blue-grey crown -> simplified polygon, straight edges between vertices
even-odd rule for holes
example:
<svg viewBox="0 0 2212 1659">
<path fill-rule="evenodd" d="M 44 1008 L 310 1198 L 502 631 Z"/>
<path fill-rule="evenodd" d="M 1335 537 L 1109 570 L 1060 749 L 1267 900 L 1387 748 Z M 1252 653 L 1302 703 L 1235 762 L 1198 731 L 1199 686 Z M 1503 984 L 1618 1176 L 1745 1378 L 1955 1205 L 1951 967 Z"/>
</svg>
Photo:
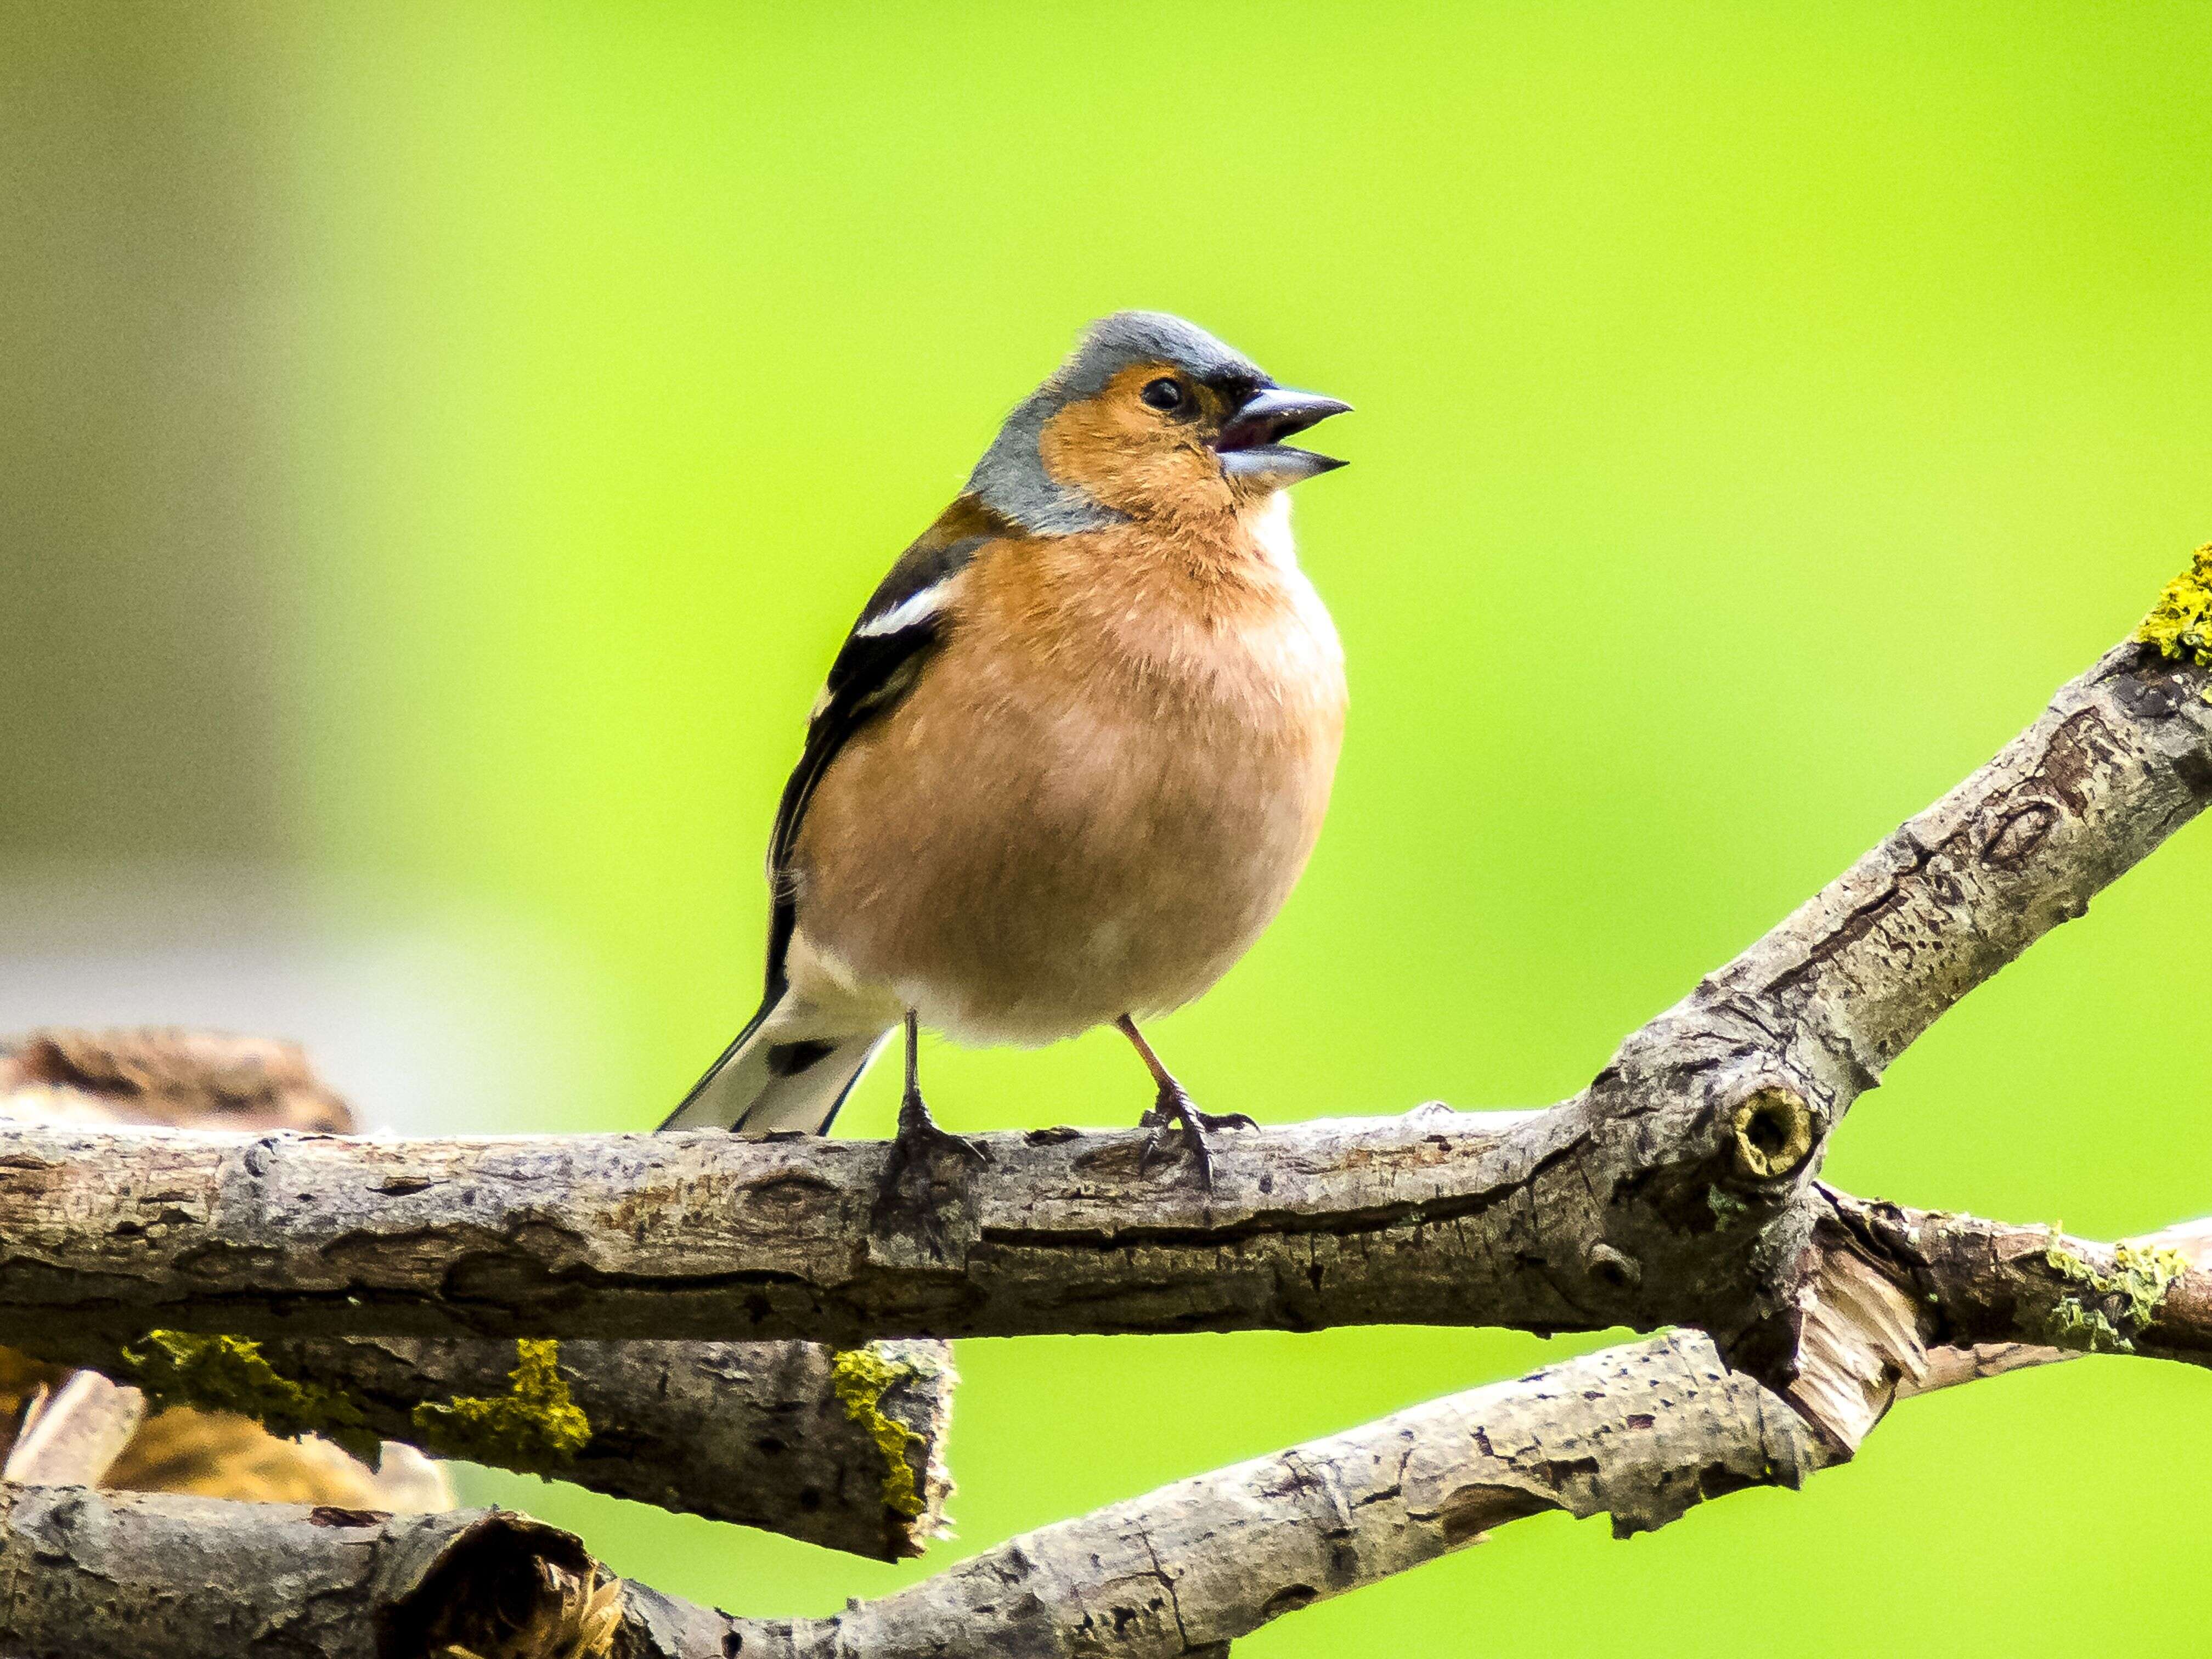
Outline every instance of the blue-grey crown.
<svg viewBox="0 0 2212 1659">
<path fill-rule="evenodd" d="M 1133 310 L 1117 313 L 1091 325 L 1063 365 L 1010 415 L 970 477 L 967 489 L 995 511 L 1036 534 L 1063 534 L 1106 527 L 1127 519 L 1081 489 L 1054 480 L 1044 470 L 1039 447 L 1043 426 L 1066 404 L 1097 395 L 1122 369 L 1139 362 L 1167 362 L 1202 380 L 1228 386 L 1264 386 L 1270 379 L 1249 360 L 1197 325 L 1168 313 Z"/>
<path fill-rule="evenodd" d="M 1058 386 L 1064 399 L 1095 396 L 1123 368 L 1139 362 L 1165 362 L 1202 380 L 1226 385 L 1265 384 L 1268 379 L 1256 365 L 1208 332 L 1178 317 L 1158 312 L 1123 311 L 1096 322 L 1086 332 L 1066 362 L 1045 387 Z"/>
</svg>

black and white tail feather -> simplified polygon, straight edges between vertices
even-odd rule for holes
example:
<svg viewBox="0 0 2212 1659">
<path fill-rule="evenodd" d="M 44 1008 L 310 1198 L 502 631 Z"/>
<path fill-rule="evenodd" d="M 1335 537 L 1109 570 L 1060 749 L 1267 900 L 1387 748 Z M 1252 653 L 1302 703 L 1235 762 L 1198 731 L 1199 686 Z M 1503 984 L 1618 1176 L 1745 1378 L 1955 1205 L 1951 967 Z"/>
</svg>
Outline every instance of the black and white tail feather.
<svg viewBox="0 0 2212 1659">
<path fill-rule="evenodd" d="M 804 1018 L 794 1018 L 787 991 L 772 995 L 663 1125 L 662 1129 L 726 1128 L 750 1138 L 785 1132 L 826 1133 L 841 1107 L 892 1030 L 809 1036 Z"/>
</svg>

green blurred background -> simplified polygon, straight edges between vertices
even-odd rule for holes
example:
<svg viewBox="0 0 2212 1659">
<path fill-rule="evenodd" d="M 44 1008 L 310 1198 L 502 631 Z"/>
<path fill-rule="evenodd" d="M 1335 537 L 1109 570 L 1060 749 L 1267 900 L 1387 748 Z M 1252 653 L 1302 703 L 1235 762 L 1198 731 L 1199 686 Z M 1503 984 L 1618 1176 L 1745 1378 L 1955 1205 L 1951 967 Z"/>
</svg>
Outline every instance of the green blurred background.
<svg viewBox="0 0 2212 1659">
<path fill-rule="evenodd" d="M 655 1122 L 752 1006 L 764 914 L 760 849 L 817 677 L 879 569 L 950 496 L 1001 415 L 1097 313 L 1129 304 L 1175 309 L 1360 411 L 1331 433 L 1353 468 L 1299 491 L 1301 546 L 1347 642 L 1355 702 L 1333 819 L 1300 893 L 1245 965 L 1156 1036 L 1206 1104 L 1268 1118 L 1552 1101 L 1584 1083 L 1619 1040 L 1987 756 L 2138 617 L 2212 528 L 2212 15 L 2203 5 L 1824 7 L 1366 4 L 974 8 L 496 5 L 11 8 L 0 44 L 0 1017 L 30 1020 L 196 1019 L 305 1036 L 374 1121 L 419 1130 L 636 1128 Z M 1951 1652 L 2198 1654 L 2211 1395 L 2203 1373 L 2101 1361 L 1985 1384 L 1901 1409 L 1856 1462 L 1796 1494 L 1743 1494 L 1632 1544 L 1559 1518 L 1273 1626 L 1239 1654 L 1836 1652 L 1941 1632 Z M 472 1476 L 472 1491 L 576 1527 L 607 1560 L 666 1589 L 757 1613 L 830 1611 L 1040 1523 L 1584 1346 L 1487 1332 L 967 1343 L 953 1447 L 959 1537 L 924 1563 L 888 1569 L 514 1477 Z M 1942 1024 L 1850 1117 L 1829 1170 L 1856 1190 L 2116 1236 L 2212 1209 L 2203 980 L 2212 951 L 2212 835 L 2197 828 Z M 932 1052 L 933 1103 L 956 1128 L 1130 1121 L 1147 1091 L 1117 1038 L 1032 1054 Z M 893 1091 L 876 1076 L 839 1133 L 888 1133 Z"/>
</svg>

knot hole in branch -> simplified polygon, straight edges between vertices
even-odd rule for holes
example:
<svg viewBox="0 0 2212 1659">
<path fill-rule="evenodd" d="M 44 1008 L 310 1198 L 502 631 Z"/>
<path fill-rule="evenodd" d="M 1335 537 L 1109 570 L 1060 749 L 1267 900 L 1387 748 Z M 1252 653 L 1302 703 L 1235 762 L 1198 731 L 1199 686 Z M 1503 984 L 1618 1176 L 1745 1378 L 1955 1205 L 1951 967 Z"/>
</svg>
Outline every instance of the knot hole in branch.
<svg viewBox="0 0 2212 1659">
<path fill-rule="evenodd" d="M 1591 1245 L 1584 1257 L 1585 1265 L 1592 1277 L 1612 1290 L 1624 1291 L 1638 1288 L 1642 1279 L 1642 1267 L 1636 1259 L 1601 1240 Z"/>
<path fill-rule="evenodd" d="M 1814 1145 L 1814 1115 L 1803 1097 L 1788 1085 L 1769 1083 L 1753 1090 L 1735 1106 L 1733 1121 L 1736 1164 L 1746 1176 L 1763 1182 L 1792 1176 L 1809 1158 Z"/>
</svg>

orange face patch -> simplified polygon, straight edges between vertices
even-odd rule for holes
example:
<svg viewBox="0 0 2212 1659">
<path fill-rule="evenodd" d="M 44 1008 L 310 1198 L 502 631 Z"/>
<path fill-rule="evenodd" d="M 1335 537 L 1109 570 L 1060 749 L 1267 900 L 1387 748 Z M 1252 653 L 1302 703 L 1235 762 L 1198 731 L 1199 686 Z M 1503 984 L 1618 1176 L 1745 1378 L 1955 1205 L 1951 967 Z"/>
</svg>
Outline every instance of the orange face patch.
<svg viewBox="0 0 2212 1659">
<path fill-rule="evenodd" d="M 1040 434 L 1039 453 L 1046 471 L 1055 481 L 1078 487 L 1104 504 L 1134 517 L 1197 517 L 1234 512 L 1238 500 L 1210 442 L 1225 413 L 1218 394 L 1162 363 L 1138 363 L 1121 369 L 1097 396 L 1067 405 L 1045 423 Z M 1141 397 L 1144 386 L 1164 376 L 1178 380 L 1190 401 L 1182 416 L 1153 409 Z"/>
</svg>

